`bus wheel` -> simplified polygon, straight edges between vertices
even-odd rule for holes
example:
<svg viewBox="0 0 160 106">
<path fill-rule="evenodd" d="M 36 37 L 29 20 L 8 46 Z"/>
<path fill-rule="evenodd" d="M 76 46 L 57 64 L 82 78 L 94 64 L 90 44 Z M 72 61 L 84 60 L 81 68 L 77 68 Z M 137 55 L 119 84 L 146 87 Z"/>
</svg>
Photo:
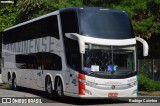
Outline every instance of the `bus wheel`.
<svg viewBox="0 0 160 106">
<path fill-rule="evenodd" d="M 18 90 L 17 81 L 16 77 L 17 76 L 13 77 L 12 85 L 14 90 Z"/>
<path fill-rule="evenodd" d="M 63 86 L 62 82 L 60 78 L 58 78 L 57 81 L 56 88 L 56 92 L 58 97 L 63 98 L 64 96 L 63 90 Z"/>
<path fill-rule="evenodd" d="M 12 78 L 10 76 L 8 79 L 9 88 L 12 89 L 13 89 L 13 87 Z"/>
<path fill-rule="evenodd" d="M 49 98 L 53 98 L 54 95 L 53 94 L 52 83 L 50 77 L 48 77 L 46 83 L 46 91 Z"/>
</svg>

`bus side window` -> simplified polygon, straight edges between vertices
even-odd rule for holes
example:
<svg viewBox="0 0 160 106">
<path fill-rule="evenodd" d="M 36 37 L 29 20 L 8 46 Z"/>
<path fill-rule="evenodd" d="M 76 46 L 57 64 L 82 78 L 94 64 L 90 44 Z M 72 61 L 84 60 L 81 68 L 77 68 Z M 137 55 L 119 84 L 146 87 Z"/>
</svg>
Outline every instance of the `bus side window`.
<svg viewBox="0 0 160 106">
<path fill-rule="evenodd" d="M 44 67 L 42 67 L 46 70 L 62 70 L 62 64 L 61 57 L 53 53 L 43 53 L 43 62 L 42 63 Z"/>
<path fill-rule="evenodd" d="M 35 57 L 33 55 L 29 55 L 19 54 L 21 55 L 16 55 L 16 67 L 22 69 L 34 69 L 34 63 Z"/>
</svg>

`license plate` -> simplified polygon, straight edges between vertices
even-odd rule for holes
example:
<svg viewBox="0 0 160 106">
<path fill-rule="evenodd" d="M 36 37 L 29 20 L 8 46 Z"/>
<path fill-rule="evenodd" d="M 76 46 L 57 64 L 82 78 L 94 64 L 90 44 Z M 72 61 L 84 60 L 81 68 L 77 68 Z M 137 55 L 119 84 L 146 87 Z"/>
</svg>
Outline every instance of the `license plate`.
<svg viewBox="0 0 160 106">
<path fill-rule="evenodd" d="M 108 97 L 118 97 L 118 93 L 108 93 Z"/>
</svg>

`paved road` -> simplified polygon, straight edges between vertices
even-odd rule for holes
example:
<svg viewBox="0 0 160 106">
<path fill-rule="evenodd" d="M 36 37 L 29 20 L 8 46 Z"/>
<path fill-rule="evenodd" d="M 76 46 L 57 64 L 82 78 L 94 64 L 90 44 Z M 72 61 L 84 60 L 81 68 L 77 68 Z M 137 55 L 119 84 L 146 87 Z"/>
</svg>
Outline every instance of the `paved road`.
<svg viewBox="0 0 160 106">
<path fill-rule="evenodd" d="M 51 100 L 45 97 L 46 96 L 44 92 L 34 90 L 30 89 L 23 89 L 19 91 L 15 91 L 7 89 L 1 89 L 0 87 L 0 97 L 40 97 L 47 102 L 49 103 L 35 104 L 31 104 L 34 106 L 81 106 L 79 105 L 86 106 L 159 106 L 159 103 L 140 103 L 142 104 L 136 103 L 125 103 L 121 101 L 108 99 L 107 101 L 107 99 L 99 100 L 87 100 L 72 98 L 66 98 L 65 101 L 61 102 L 57 99 L 55 99 Z M 28 104 L 0 104 L 0 106 L 28 106 Z"/>
</svg>

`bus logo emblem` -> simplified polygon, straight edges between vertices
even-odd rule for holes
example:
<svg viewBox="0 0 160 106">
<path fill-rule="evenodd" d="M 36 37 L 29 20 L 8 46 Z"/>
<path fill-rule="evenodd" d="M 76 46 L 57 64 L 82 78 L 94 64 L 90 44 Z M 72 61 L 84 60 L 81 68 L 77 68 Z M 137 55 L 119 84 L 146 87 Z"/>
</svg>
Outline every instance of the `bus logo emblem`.
<svg viewBox="0 0 160 106">
<path fill-rule="evenodd" d="M 111 88 L 114 89 L 115 89 L 115 85 L 112 85 Z"/>
</svg>

